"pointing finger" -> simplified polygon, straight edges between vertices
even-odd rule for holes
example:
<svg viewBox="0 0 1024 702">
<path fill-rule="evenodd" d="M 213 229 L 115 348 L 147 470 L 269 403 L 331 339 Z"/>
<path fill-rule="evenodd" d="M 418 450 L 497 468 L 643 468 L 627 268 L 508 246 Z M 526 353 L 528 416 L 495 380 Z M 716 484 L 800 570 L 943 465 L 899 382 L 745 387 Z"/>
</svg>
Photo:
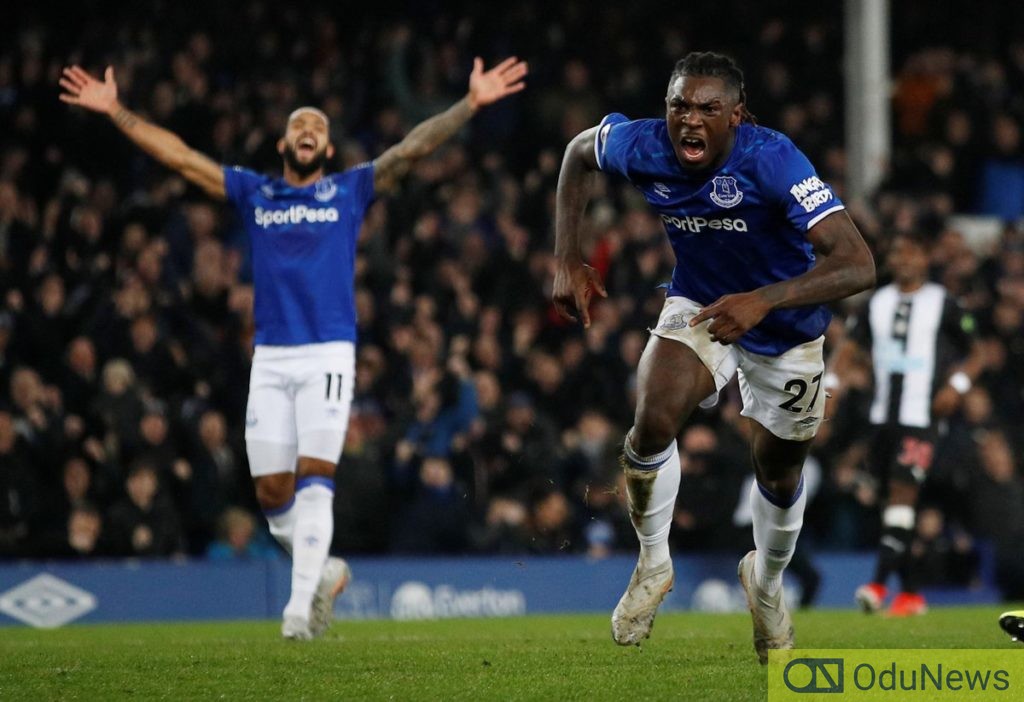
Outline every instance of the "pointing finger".
<svg viewBox="0 0 1024 702">
<path fill-rule="evenodd" d="M 716 313 L 713 305 L 701 309 L 689 320 L 689 326 L 693 327 L 709 318 L 714 318 Z"/>
</svg>

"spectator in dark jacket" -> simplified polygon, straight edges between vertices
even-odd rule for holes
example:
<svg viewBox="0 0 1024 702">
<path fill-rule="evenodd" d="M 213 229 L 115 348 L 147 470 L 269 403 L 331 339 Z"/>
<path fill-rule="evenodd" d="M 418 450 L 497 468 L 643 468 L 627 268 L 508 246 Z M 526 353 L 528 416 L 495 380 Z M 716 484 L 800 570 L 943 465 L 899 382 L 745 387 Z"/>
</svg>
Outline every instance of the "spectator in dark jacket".
<svg viewBox="0 0 1024 702">
<path fill-rule="evenodd" d="M 180 519 L 174 508 L 173 503 L 159 491 L 159 482 L 156 468 L 148 462 L 138 462 L 131 467 L 125 485 L 126 497 L 114 504 L 110 511 L 109 530 L 111 544 L 117 554 L 127 556 L 168 556 L 184 553 L 184 541 L 180 525 Z"/>
</svg>

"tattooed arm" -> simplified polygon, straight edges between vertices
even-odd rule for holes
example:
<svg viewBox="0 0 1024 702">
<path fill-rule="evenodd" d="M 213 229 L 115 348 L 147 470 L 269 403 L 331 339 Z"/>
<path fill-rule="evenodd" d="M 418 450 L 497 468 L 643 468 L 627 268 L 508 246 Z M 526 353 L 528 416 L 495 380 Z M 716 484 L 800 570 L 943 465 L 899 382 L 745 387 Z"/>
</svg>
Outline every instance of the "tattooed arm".
<svg viewBox="0 0 1024 702">
<path fill-rule="evenodd" d="M 117 128 L 134 143 L 151 156 L 215 198 L 221 200 L 226 198 L 225 184 L 222 168 L 213 160 L 188 146 L 175 134 L 147 121 L 124 107 L 117 98 L 117 88 L 112 67 L 107 67 L 103 82 L 98 81 L 78 66 L 64 68 L 60 83 L 65 92 L 60 95 L 60 100 L 109 116 Z"/>
<path fill-rule="evenodd" d="M 482 59 L 476 57 L 470 78 L 468 95 L 444 112 L 424 121 L 411 130 L 402 141 L 388 149 L 374 161 L 374 184 L 376 192 L 383 192 L 392 189 L 400 179 L 406 175 L 415 161 L 431 153 L 441 144 L 452 136 L 471 119 L 478 109 L 519 91 L 526 87 L 522 80 L 528 71 L 527 64 L 513 57 L 507 59 L 494 68 L 484 72 Z"/>
</svg>

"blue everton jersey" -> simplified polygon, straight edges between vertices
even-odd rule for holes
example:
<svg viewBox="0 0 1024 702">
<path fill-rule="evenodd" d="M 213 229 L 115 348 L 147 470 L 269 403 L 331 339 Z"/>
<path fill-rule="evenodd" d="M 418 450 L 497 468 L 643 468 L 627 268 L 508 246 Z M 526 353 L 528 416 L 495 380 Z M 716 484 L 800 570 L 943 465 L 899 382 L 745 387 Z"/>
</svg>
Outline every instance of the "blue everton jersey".
<svg viewBox="0 0 1024 702">
<path fill-rule="evenodd" d="M 354 274 L 356 243 L 365 211 L 374 198 L 373 164 L 365 164 L 341 173 L 327 176 L 307 187 L 293 187 L 280 178 L 272 178 L 237 167 L 224 169 L 227 198 L 238 210 L 251 243 L 255 302 L 256 344 L 285 346 L 342 340 L 354 341 L 356 337 Z"/>
<path fill-rule="evenodd" d="M 801 275 L 813 267 L 815 258 L 805 233 L 825 216 L 844 208 L 832 189 L 818 177 L 807 159 L 786 136 L 773 130 L 748 124 L 738 126 L 733 148 L 726 162 L 714 172 L 689 173 L 678 161 L 669 138 L 665 119 L 629 120 L 621 114 L 610 114 L 601 121 L 595 145 L 599 169 L 625 177 L 660 215 L 677 259 L 668 295 L 684 296 L 706 306 L 726 294 L 744 292 Z M 743 348 L 758 354 L 775 355 L 822 335 L 830 320 L 830 312 L 822 305 L 775 310 L 737 341 Z"/>
</svg>

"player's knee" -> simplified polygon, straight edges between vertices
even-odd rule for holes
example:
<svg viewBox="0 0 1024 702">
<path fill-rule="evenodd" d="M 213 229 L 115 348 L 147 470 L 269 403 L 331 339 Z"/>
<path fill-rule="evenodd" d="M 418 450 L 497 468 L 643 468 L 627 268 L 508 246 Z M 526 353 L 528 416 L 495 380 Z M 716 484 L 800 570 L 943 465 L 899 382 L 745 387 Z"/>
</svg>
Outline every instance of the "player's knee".
<svg viewBox="0 0 1024 702">
<path fill-rule="evenodd" d="M 264 511 L 278 509 L 286 505 L 294 496 L 294 476 L 290 474 L 276 474 L 259 477 L 255 482 L 255 488 L 257 500 Z"/>
<path fill-rule="evenodd" d="M 636 453 L 641 456 L 648 456 L 657 454 L 664 450 L 676 437 L 678 421 L 671 412 L 663 409 L 642 407 L 637 410 L 636 421 L 631 433 L 631 446 Z"/>
<path fill-rule="evenodd" d="M 760 485 L 781 501 L 788 502 L 795 497 L 800 484 L 801 472 L 800 467 L 782 466 L 778 470 L 769 472 L 762 470 L 757 471 L 757 480 Z"/>
<path fill-rule="evenodd" d="M 889 493 L 888 504 L 891 506 L 916 506 L 919 490 L 917 484 L 896 480 L 892 480 L 889 484 Z"/>
<path fill-rule="evenodd" d="M 339 428 L 310 430 L 300 433 L 298 447 L 298 475 L 318 475 L 328 477 L 333 477 L 335 468 L 340 458 L 345 437 L 345 430 L 343 426 Z"/>
<path fill-rule="evenodd" d="M 304 456 L 300 456 L 298 460 L 298 472 L 298 477 L 315 476 L 334 478 L 337 463 L 323 459 Z"/>
</svg>

